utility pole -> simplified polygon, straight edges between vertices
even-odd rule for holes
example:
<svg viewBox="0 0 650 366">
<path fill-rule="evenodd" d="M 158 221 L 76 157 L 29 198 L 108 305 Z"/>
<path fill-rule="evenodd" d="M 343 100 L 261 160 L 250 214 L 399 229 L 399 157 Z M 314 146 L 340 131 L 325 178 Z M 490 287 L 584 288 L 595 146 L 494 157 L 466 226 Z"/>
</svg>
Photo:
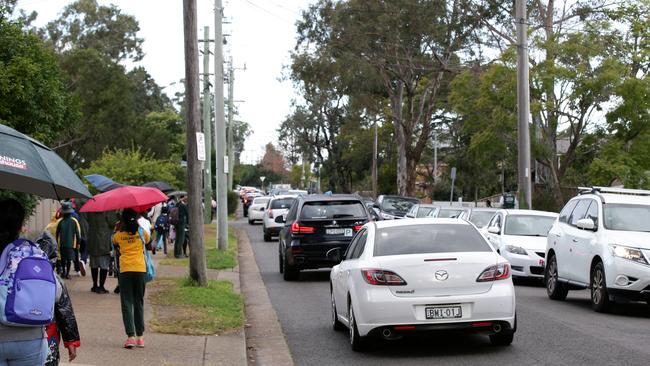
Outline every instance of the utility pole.
<svg viewBox="0 0 650 366">
<path fill-rule="evenodd" d="M 234 148 L 233 134 L 234 136 L 234 125 L 233 121 L 234 109 L 234 71 L 232 57 L 230 57 L 229 64 L 228 74 L 229 90 L 228 97 L 228 114 L 227 137 L 227 145 L 229 169 L 228 170 L 228 189 L 231 190 L 233 189 L 233 180 L 234 166 L 235 160 L 233 146 Z"/>
<path fill-rule="evenodd" d="M 222 23 L 223 9 L 221 0 L 215 0 L 215 49 L 214 53 L 215 59 L 214 75 L 215 79 L 214 85 L 215 89 L 215 133 L 216 155 L 216 186 L 217 208 L 217 241 L 218 249 L 225 250 L 228 248 L 227 204 L 227 181 L 225 160 L 226 152 L 226 131 L 224 111 L 224 93 L 223 86 L 224 82 L 223 67 L 223 42 Z"/>
<path fill-rule="evenodd" d="M 529 66 L 527 40 L 527 17 L 526 0 L 516 0 L 516 10 L 517 44 L 518 55 L 517 64 L 517 75 L 518 81 L 517 85 L 518 111 L 518 192 L 520 208 L 525 209 L 532 209 L 532 193 L 530 167 L 531 159 L 530 144 L 529 121 L 530 108 L 529 99 Z"/>
<path fill-rule="evenodd" d="M 199 61 L 197 21 L 197 13 L 196 0 L 183 0 L 185 59 L 185 86 L 187 153 L 188 174 L 187 181 L 189 200 L 188 212 L 190 217 L 201 217 L 201 162 L 199 161 L 198 136 L 200 136 L 199 87 Z M 203 242 L 203 226 L 200 220 L 189 220 L 190 230 L 189 234 L 190 254 L 189 273 L 191 278 L 203 287 L 207 284 L 206 263 Z"/>
<path fill-rule="evenodd" d="M 378 189 L 378 174 L 377 170 L 378 150 L 378 127 L 377 120 L 375 120 L 374 125 L 374 133 L 373 150 L 372 173 L 372 189 L 373 199 L 377 199 Z"/>
<path fill-rule="evenodd" d="M 433 140 L 434 146 L 434 162 L 433 173 L 433 177 L 434 185 L 437 181 L 437 179 L 438 159 L 437 157 L 438 147 L 437 132 L 434 132 L 434 142 Z"/>
<path fill-rule="evenodd" d="M 209 27 L 204 27 L 203 50 L 203 130 L 205 137 L 205 144 L 206 158 L 204 164 L 204 184 L 203 197 L 204 207 L 203 211 L 204 217 L 204 224 L 210 224 L 212 220 L 212 192 L 211 183 L 212 181 L 210 172 L 211 168 L 212 135 L 211 130 L 211 100 L 209 76 L 209 70 L 210 66 L 209 61 L 210 56 L 209 39 Z"/>
</svg>

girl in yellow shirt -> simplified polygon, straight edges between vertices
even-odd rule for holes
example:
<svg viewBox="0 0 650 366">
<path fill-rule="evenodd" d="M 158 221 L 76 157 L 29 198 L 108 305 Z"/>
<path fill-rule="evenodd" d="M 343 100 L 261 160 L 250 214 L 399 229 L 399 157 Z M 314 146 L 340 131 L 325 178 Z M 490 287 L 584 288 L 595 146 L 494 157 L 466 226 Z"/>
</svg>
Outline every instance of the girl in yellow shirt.
<svg viewBox="0 0 650 366">
<path fill-rule="evenodd" d="M 114 234 L 112 239 L 113 243 L 120 253 L 119 261 L 120 271 L 118 279 L 119 284 L 122 315 L 127 338 L 124 347 L 130 349 L 135 347 L 144 348 L 144 343 L 143 335 L 144 331 L 144 301 L 146 268 L 144 255 L 145 243 L 149 241 L 149 236 L 144 230 L 140 230 L 137 221 L 138 214 L 133 209 L 124 209 L 121 216 L 121 229 Z"/>
</svg>

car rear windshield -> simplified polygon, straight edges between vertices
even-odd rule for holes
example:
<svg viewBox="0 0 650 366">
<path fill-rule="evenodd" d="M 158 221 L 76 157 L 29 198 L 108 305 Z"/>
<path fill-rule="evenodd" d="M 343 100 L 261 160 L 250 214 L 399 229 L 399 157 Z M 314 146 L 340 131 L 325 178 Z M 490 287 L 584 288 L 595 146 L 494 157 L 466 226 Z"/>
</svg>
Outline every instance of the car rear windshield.
<svg viewBox="0 0 650 366">
<path fill-rule="evenodd" d="M 504 235 L 530 236 L 545 237 L 556 219 L 555 217 L 532 215 L 509 215 L 506 219 Z"/>
<path fill-rule="evenodd" d="M 603 206 L 603 220 L 605 228 L 609 230 L 629 231 L 646 232 L 650 232 L 650 206 L 644 205 L 618 204 L 607 204 Z"/>
<path fill-rule="evenodd" d="M 382 207 L 381 207 L 384 211 L 393 212 L 407 212 L 415 204 L 419 202 L 417 199 L 413 199 L 402 197 L 385 197 L 382 203 Z"/>
<path fill-rule="evenodd" d="M 440 218 L 455 218 L 459 217 L 463 210 L 443 209 L 441 209 L 438 214 L 439 219 Z"/>
<path fill-rule="evenodd" d="M 256 198 L 253 200 L 253 204 L 266 204 L 271 199 L 266 197 L 264 198 Z"/>
<path fill-rule="evenodd" d="M 283 199 L 276 199 L 272 201 L 271 202 L 271 209 L 289 209 L 295 200 L 294 198 L 287 198 Z"/>
<path fill-rule="evenodd" d="M 491 248 L 477 230 L 469 225 L 449 224 L 422 224 L 418 225 L 401 226 L 378 229 L 375 236 L 374 256 L 438 253 L 461 252 L 492 252 Z"/>
<path fill-rule="evenodd" d="M 302 210 L 300 215 L 301 219 L 326 219 L 349 218 L 366 218 L 366 212 L 363 205 L 360 201 L 321 201 L 317 202 L 307 202 L 303 205 Z"/>
<path fill-rule="evenodd" d="M 486 226 L 494 215 L 495 211 L 473 211 L 469 220 L 471 222 L 476 226 L 480 228 Z"/>
</svg>

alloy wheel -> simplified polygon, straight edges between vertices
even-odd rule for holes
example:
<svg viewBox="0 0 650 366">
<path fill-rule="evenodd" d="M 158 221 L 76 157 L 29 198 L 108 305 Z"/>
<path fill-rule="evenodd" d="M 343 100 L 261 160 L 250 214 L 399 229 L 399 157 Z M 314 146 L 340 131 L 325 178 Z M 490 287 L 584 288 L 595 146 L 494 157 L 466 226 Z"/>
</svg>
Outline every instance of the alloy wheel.
<svg viewBox="0 0 650 366">
<path fill-rule="evenodd" d="M 557 276 L 558 278 L 557 269 L 557 264 L 555 259 L 554 257 L 548 265 L 549 266 L 548 270 L 547 289 L 548 293 L 552 293 L 554 292 L 557 285 Z"/>
<path fill-rule="evenodd" d="M 600 268 L 596 268 L 594 271 L 592 286 L 592 299 L 593 303 L 597 305 L 601 303 L 604 296 L 604 276 Z"/>
<path fill-rule="evenodd" d="M 354 345 L 355 341 L 355 326 L 356 328 L 353 310 L 351 304 L 349 307 L 349 336 L 350 344 Z"/>
</svg>

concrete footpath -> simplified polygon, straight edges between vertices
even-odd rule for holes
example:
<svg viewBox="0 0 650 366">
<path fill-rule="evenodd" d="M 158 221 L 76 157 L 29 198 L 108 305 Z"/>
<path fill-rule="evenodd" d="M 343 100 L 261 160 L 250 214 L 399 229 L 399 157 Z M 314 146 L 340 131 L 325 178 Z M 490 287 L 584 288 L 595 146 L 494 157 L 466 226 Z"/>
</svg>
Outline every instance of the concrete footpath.
<svg viewBox="0 0 650 366">
<path fill-rule="evenodd" d="M 145 331 L 145 348 L 128 350 L 122 347 L 126 337 L 123 326 L 120 305 L 119 295 L 112 292 L 117 283 L 116 278 L 108 278 L 106 286 L 112 293 L 102 295 L 91 292 L 92 281 L 89 272 L 86 277 L 74 277 L 67 282 L 80 330 L 81 346 L 77 352 L 77 358 L 71 365 L 100 365 L 114 366 L 147 365 L 223 365 L 234 366 L 247 364 L 246 353 L 245 335 L 243 330 L 211 336 L 182 336 Z M 237 267 L 233 269 L 217 271 L 209 270 L 209 278 L 231 281 L 236 291 L 240 292 L 239 271 Z M 157 265 L 157 274 L 158 278 L 171 277 L 186 277 L 189 270 L 185 267 L 167 266 Z M 147 323 L 153 316 L 153 310 L 149 301 L 145 298 L 145 319 Z M 67 350 L 61 346 L 62 360 L 67 362 Z M 155 264 L 164 255 L 159 252 L 154 258 Z M 63 361 L 62 365 L 70 365 Z"/>
</svg>

